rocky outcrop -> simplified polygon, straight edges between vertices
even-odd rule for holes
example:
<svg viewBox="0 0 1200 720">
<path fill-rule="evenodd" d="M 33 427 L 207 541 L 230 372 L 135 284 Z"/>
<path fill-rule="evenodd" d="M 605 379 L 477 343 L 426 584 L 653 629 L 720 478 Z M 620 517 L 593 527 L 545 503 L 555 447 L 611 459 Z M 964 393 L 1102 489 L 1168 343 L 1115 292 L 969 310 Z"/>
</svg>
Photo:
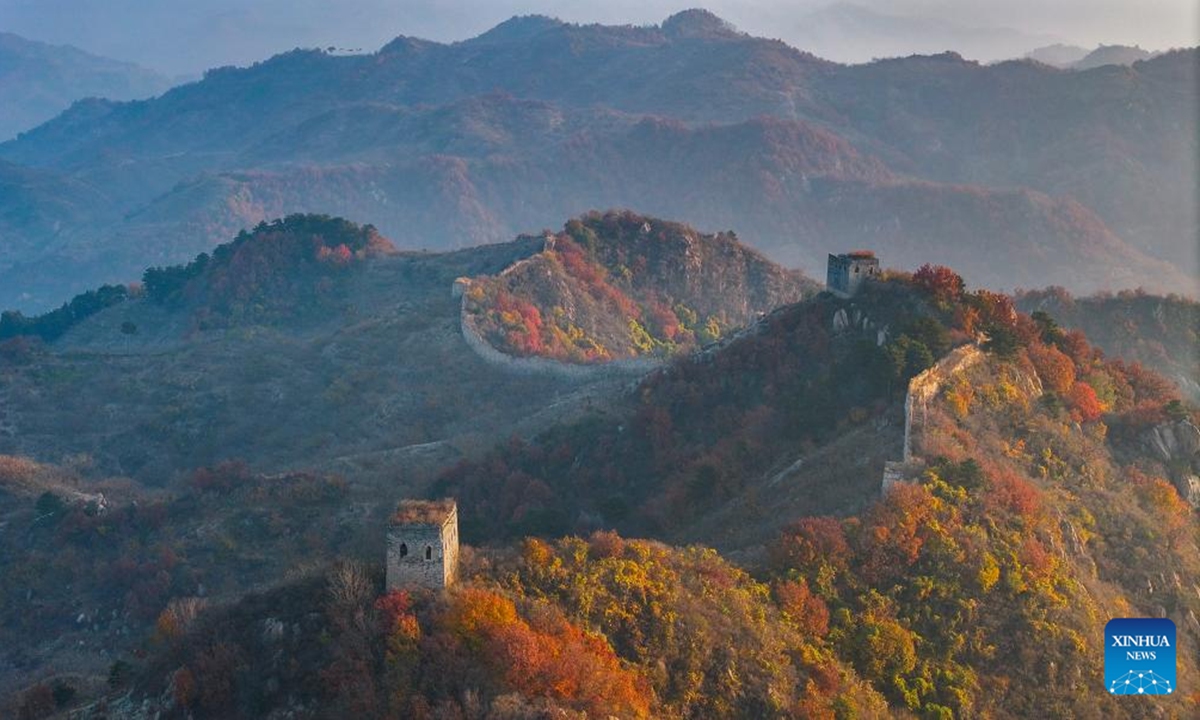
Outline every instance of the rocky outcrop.
<svg viewBox="0 0 1200 720">
<path fill-rule="evenodd" d="M 1161 424 L 1144 433 L 1143 440 L 1146 447 L 1153 452 L 1164 462 L 1171 463 L 1186 461 L 1193 466 L 1200 463 L 1200 429 L 1189 420 L 1185 419 L 1175 422 Z"/>
<path fill-rule="evenodd" d="M 878 325 L 860 309 L 852 305 L 847 308 L 839 308 L 834 314 L 832 320 L 832 329 L 835 334 L 839 334 L 850 331 L 860 331 L 866 334 L 874 332 L 877 346 L 882 346 L 889 339 L 889 327 L 885 325 Z"/>
<path fill-rule="evenodd" d="M 1171 479 L 1182 496 L 1194 507 L 1200 507 L 1200 429 L 1187 418 L 1174 422 L 1162 423 L 1145 432 L 1142 437 L 1143 446 L 1165 464 L 1170 471 Z"/>
</svg>

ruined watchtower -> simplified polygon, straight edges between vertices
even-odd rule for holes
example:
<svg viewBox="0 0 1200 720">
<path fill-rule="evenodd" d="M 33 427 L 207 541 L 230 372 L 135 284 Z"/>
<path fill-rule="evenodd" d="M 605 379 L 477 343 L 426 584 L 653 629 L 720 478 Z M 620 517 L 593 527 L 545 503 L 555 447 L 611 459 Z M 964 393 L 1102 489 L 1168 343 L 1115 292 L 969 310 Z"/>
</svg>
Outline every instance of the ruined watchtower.
<svg viewBox="0 0 1200 720">
<path fill-rule="evenodd" d="M 386 586 L 388 590 L 422 588 L 441 589 L 452 585 L 456 579 L 459 554 L 457 512 L 455 500 L 445 499 L 435 501 L 405 500 L 400 503 L 391 518 L 387 536 Z"/>
<path fill-rule="evenodd" d="M 872 251 L 860 250 L 838 255 L 829 254 L 827 269 L 827 290 L 844 297 L 849 297 L 855 294 L 864 279 L 878 277 L 880 273 L 879 260 Z"/>
</svg>

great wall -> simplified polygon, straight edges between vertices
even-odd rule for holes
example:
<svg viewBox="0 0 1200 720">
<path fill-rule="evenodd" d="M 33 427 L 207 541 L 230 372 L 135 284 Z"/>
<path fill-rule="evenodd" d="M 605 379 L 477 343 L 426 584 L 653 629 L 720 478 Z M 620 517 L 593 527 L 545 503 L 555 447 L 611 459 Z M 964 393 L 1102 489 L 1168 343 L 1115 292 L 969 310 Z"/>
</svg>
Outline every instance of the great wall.
<svg viewBox="0 0 1200 720">
<path fill-rule="evenodd" d="M 920 459 L 914 455 L 914 440 L 923 431 L 928 412 L 928 403 L 935 398 L 945 381 L 979 363 L 986 356 L 975 343 L 956 348 L 934 365 L 911 379 L 906 394 L 904 411 L 905 421 L 902 460 L 885 462 L 882 484 L 882 491 L 886 493 L 891 486 L 912 476 L 916 473 Z"/>
<path fill-rule="evenodd" d="M 623 359 L 595 365 L 570 364 L 546 358 L 512 356 L 498 350 L 485 339 L 468 308 L 466 295 L 471 283 L 470 277 L 455 279 L 452 291 L 454 297 L 460 299 L 460 325 L 462 335 L 468 346 L 485 362 L 513 373 L 527 375 L 550 375 L 581 380 L 591 380 L 606 377 L 620 378 L 642 376 L 664 365 L 660 359 Z M 905 399 L 904 412 L 905 417 L 902 460 L 885 462 L 881 490 L 885 492 L 896 483 L 914 477 L 919 471 L 922 460 L 915 453 L 928 413 L 928 403 L 935 398 L 946 381 L 982 361 L 986 356 L 976 343 L 957 347 L 934 365 L 910 379 Z M 889 327 L 879 327 L 859 309 L 838 308 L 832 319 L 833 332 L 858 331 L 875 334 L 878 345 L 887 342 Z M 519 269 L 541 254 L 536 253 L 510 265 L 498 274 L 502 277 Z M 756 331 L 761 323 L 754 323 L 734 336 Z M 553 237 L 546 236 L 542 252 L 553 248 Z M 709 352 L 728 343 L 732 337 L 705 350 Z"/>
<path fill-rule="evenodd" d="M 914 447 L 919 448 L 919 439 L 928 414 L 928 403 L 936 397 L 944 383 L 951 378 L 977 364 L 986 357 L 979 345 L 973 343 L 956 348 L 932 366 L 911 379 L 906 392 L 904 410 L 905 417 L 902 460 L 885 462 L 881 490 L 885 492 L 896 483 L 913 477 L 920 471 L 921 459 L 914 453 Z M 882 345 L 888 341 L 890 327 L 879 325 L 860 309 L 852 305 L 836 309 L 831 322 L 834 333 L 857 332 L 874 336 L 877 345 Z"/>
<path fill-rule="evenodd" d="M 454 281 L 452 289 L 453 296 L 460 299 L 460 327 L 463 338 L 476 355 L 489 364 L 515 374 L 528 375 L 549 375 L 580 380 L 591 380 L 607 378 L 630 378 L 644 375 L 662 366 L 664 361 L 656 358 L 628 358 L 590 365 L 567 363 L 547 358 L 515 356 L 499 351 L 485 339 L 468 308 L 467 291 L 471 284 L 471 278 L 461 277 Z M 524 267 L 544 252 L 553 249 L 554 237 L 546 235 L 542 250 L 507 266 L 497 276 L 504 277 Z"/>
</svg>

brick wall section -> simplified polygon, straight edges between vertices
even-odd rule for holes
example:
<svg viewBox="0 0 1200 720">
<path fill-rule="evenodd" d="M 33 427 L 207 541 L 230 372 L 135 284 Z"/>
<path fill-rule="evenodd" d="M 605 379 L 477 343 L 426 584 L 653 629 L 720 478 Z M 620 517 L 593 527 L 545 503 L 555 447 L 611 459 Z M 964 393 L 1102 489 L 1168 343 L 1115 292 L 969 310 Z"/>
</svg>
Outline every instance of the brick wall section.
<svg viewBox="0 0 1200 720">
<path fill-rule="evenodd" d="M 936 364 L 911 379 L 909 383 L 905 401 L 905 418 L 903 460 L 886 462 L 881 486 L 884 493 L 892 486 L 916 475 L 923 464 L 918 456 L 920 436 L 924 427 L 928 402 L 934 399 L 944 383 L 955 375 L 971 367 L 985 358 L 983 351 L 977 345 L 965 345 L 952 351 Z"/>
<path fill-rule="evenodd" d="M 487 342 L 478 328 L 473 317 L 467 310 L 466 290 L 470 285 L 470 278 L 457 278 L 452 287 L 452 296 L 460 299 L 460 325 L 463 338 L 476 355 L 488 363 L 512 373 L 524 375 L 550 375 L 574 379 L 589 380 L 610 377 L 635 377 L 644 375 L 664 365 L 662 360 L 651 358 L 630 358 L 595 364 L 572 364 L 541 357 L 518 357 L 501 352 Z M 503 277 L 532 261 L 538 253 L 514 263 L 500 272 L 498 276 Z M 553 248 L 553 237 L 547 236 L 544 240 L 542 253 Z"/>
</svg>

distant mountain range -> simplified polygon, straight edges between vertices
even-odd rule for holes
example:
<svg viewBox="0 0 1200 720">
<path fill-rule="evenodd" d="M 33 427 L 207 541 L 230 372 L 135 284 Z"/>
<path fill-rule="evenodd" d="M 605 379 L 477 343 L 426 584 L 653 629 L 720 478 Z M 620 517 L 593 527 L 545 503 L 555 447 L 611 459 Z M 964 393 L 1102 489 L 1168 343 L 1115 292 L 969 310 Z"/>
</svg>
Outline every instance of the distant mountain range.
<svg viewBox="0 0 1200 720">
<path fill-rule="evenodd" d="M 1059 43 L 1036 48 L 1024 54 L 1024 58 L 1032 60 L 1057 67 L 1068 68 L 1089 54 L 1089 50 L 1083 47 Z"/>
<path fill-rule="evenodd" d="M 1130 65 L 1138 61 L 1151 58 L 1154 54 L 1141 48 L 1119 45 L 1113 45 L 1109 46 L 1101 45 L 1073 64 L 1073 69 L 1085 70 L 1108 65 Z"/>
<path fill-rule="evenodd" d="M 0 32 L 0 126 L 0 139 L 6 140 L 49 120 L 68 108 L 75 101 L 89 97 L 101 97 L 113 100 L 127 100 L 150 97 L 168 89 L 172 83 L 168 78 L 153 71 L 136 65 L 90 54 L 72 46 L 51 45 L 27 39 L 11 33 Z"/>
<path fill-rule="evenodd" d="M 1070 45 L 1056 44 L 1038 48 L 1026 54 L 1026 58 L 1061 68 L 1080 70 L 1086 70 L 1109 65 L 1120 65 L 1129 66 L 1136 62 L 1149 59 L 1157 54 L 1135 46 L 1111 45 L 1101 45 L 1090 51 L 1082 47 Z"/>
<path fill-rule="evenodd" d="M 861 62 L 876 58 L 938 53 L 950 50 L 959 50 L 977 60 L 988 62 L 1017 57 L 1030 48 L 1057 42 L 1055 36 L 1023 32 L 1014 28 L 990 26 L 971 26 L 940 17 L 935 13 L 924 15 L 905 15 L 888 13 L 853 3 L 838 2 L 804 14 L 780 31 L 789 42 L 820 57 L 842 62 Z"/>
<path fill-rule="evenodd" d="M 1196 51 L 1176 51 L 1124 68 L 1071 73 L 1023 61 L 984 66 L 950 53 L 843 67 L 774 41 L 746 36 L 710 13 L 689 10 L 652 27 L 577 26 L 542 17 L 515 18 L 472 40 L 446 45 L 402 36 L 373 54 L 348 56 L 296 50 L 244 69 L 222 68 L 149 102 L 87 101 L 0 149 L 0 171 L 11 190 L 0 195 L 0 220 L 10 252 L 0 255 L 0 307 L 46 308 L 99 283 L 134 279 L 144 265 L 177 263 L 264 219 L 296 212 L 327 212 L 374 223 L 401 248 L 443 249 L 508 239 L 594 208 L 622 207 L 689 220 L 705 231 L 729 230 L 774 259 L 819 275 L 827 250 L 873 246 L 888 264 L 912 268 L 934 256 L 960 269 L 972 284 L 1004 288 L 1061 285 L 1078 292 L 1136 286 L 1195 293 Z"/>
</svg>

